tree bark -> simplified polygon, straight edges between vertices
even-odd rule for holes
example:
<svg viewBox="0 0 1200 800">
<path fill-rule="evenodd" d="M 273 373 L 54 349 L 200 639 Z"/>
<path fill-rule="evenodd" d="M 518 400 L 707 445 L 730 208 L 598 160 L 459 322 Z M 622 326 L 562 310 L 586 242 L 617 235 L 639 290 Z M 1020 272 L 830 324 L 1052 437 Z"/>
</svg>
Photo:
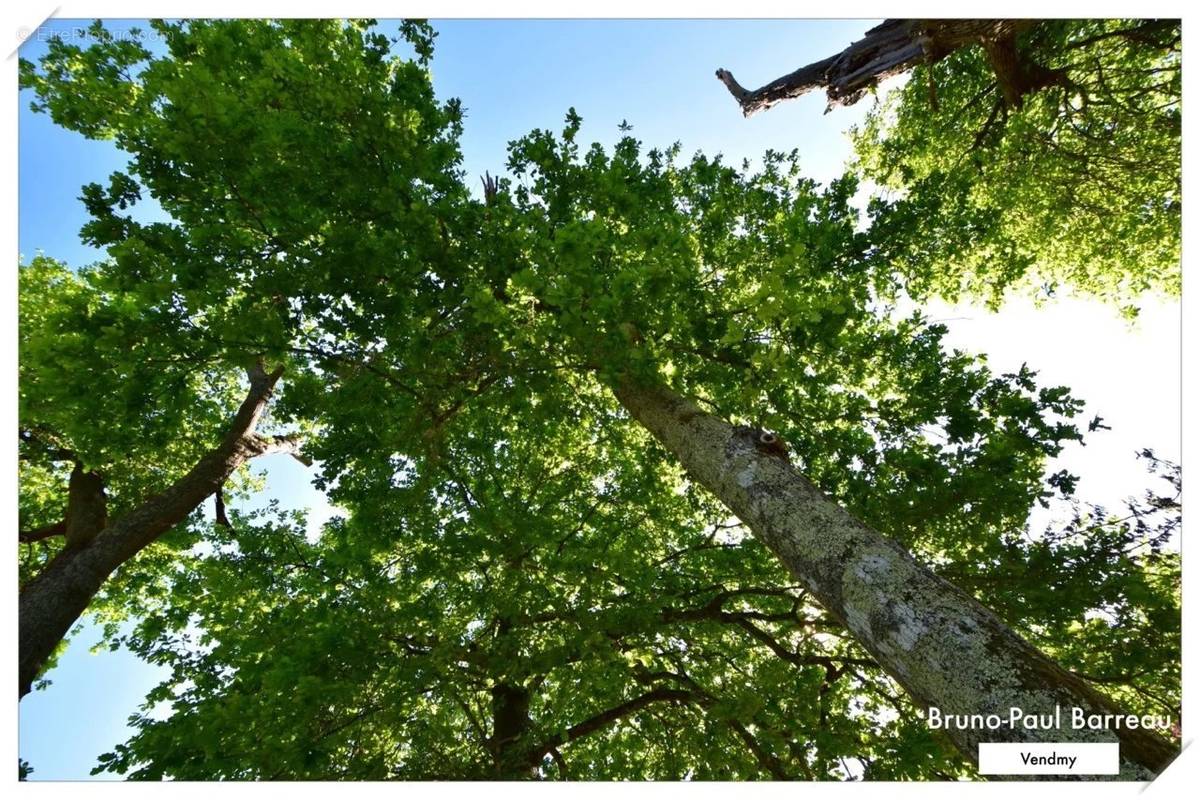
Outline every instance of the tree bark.
<svg viewBox="0 0 1200 800">
<path fill-rule="evenodd" d="M 22 543 L 30 543 L 52 537 L 65 535 L 66 527 L 65 520 L 61 520 L 55 523 L 31 530 L 19 531 L 19 541 Z"/>
<path fill-rule="evenodd" d="M 529 711 L 531 693 L 525 686 L 501 682 L 492 687 L 493 732 L 489 744 L 492 753 L 496 779 L 507 780 L 529 779 L 536 776 L 536 765 L 541 755 L 532 756 L 529 751 L 529 742 L 524 740 L 531 726 Z"/>
<path fill-rule="evenodd" d="M 282 368 L 268 374 L 259 366 L 250 371 L 250 389 L 218 447 L 204 455 L 187 473 L 168 488 L 99 530 L 85 536 L 82 525 L 97 523 L 95 483 L 87 480 L 77 490 L 73 474 L 70 502 L 88 502 L 94 510 L 75 518 L 85 542 L 73 547 L 71 543 L 72 512 L 68 511 L 67 529 L 68 545 L 21 589 L 19 600 L 19 697 L 26 695 L 45 663 L 113 571 L 187 517 L 239 467 L 250 458 L 279 449 L 278 441 L 255 436 L 255 427 L 282 372 Z"/>
<path fill-rule="evenodd" d="M 1017 48 L 1016 32 L 984 39 L 982 43 L 989 63 L 997 78 L 997 84 L 1006 105 L 1011 108 L 1021 108 L 1025 96 L 1035 91 L 1066 80 L 1065 71 L 1048 69 L 1021 56 Z"/>
<path fill-rule="evenodd" d="M 64 533 L 67 548 L 80 548 L 86 546 L 102 530 L 107 526 L 107 500 L 103 480 L 96 472 L 84 470 L 82 464 L 76 462 L 69 479 L 67 508 L 64 521 Z"/>
<path fill-rule="evenodd" d="M 805 66 L 754 91 L 744 89 L 728 70 L 718 69 L 716 74 L 735 98 L 747 117 L 780 103 L 818 89 L 825 89 L 829 107 L 854 104 L 870 89 L 886 78 L 906 71 L 921 63 L 933 64 L 965 46 L 980 44 L 988 48 L 990 60 L 1006 99 L 1012 105 L 1019 105 L 1022 95 L 1050 84 L 1057 73 L 1020 60 L 1016 48 L 1016 36 L 1034 25 L 1035 21 L 1008 19 L 972 19 L 916 20 L 894 19 L 885 21 L 837 54 Z M 993 49 L 1001 58 L 992 58 Z"/>
<path fill-rule="evenodd" d="M 685 467 L 692 478 L 711 491 L 777 555 L 785 566 L 857 639 L 923 710 L 936 707 L 945 714 L 999 714 L 1006 719 L 1011 707 L 1029 714 L 1053 714 L 1060 705 L 1067 720 L 1074 706 L 1089 714 L 1122 714 L 1115 704 L 1030 645 L 976 600 L 923 567 L 899 545 L 853 517 L 813 485 L 756 429 L 728 424 L 663 386 L 647 386 L 625 381 L 614 390 L 619 402 Z M 1074 730 L 1067 723 L 1060 729 L 1036 730 L 1014 729 L 947 731 L 954 744 L 974 763 L 980 741 L 1120 742 L 1122 777 L 1150 780 L 1177 755 L 1174 745 L 1145 729 L 1108 731 Z"/>
</svg>

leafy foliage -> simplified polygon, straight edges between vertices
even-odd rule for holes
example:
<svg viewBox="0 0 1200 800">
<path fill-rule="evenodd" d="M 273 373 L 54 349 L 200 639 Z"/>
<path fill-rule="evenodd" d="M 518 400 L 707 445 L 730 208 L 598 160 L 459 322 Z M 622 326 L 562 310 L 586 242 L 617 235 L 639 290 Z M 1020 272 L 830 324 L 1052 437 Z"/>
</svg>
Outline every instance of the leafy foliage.
<svg viewBox="0 0 1200 800">
<path fill-rule="evenodd" d="M 571 109 L 563 132 L 535 131 L 511 144 L 508 172 L 476 199 L 458 169 L 459 105 L 435 100 L 427 71 L 433 32 L 411 22 L 392 40 L 367 21 L 155 21 L 168 49 L 160 57 L 96 28 L 89 48 L 55 41 L 40 64 L 21 63 L 22 83 L 57 123 L 90 137 L 111 137 L 131 156 L 128 169 L 83 191 L 92 218 L 82 234 L 111 257 L 80 273 L 41 258 L 22 268 L 22 430 L 48 431 L 114 479 L 114 499 L 137 495 L 179 467 L 228 412 L 239 364 L 261 353 L 286 366 L 285 386 L 270 410 L 275 424 L 304 427 L 328 497 L 348 512 L 310 542 L 301 518 L 232 515 L 232 528 L 201 522 L 138 557 L 96 610 L 141 617 L 128 646 L 172 673 L 148 698 L 131 740 L 103 758 L 100 768 L 140 778 L 420 778 L 459 777 L 908 779 L 968 775 L 971 768 L 927 730 L 896 685 L 722 508 L 671 465 L 609 391 L 623 375 L 655 376 L 731 418 L 777 431 L 809 478 L 860 517 L 937 565 L 1074 668 L 1118 679 L 1132 708 L 1175 699 L 1174 638 L 1106 663 L 1091 649 L 1177 616 L 1177 561 L 1164 546 L 1171 529 L 1082 513 L 1069 533 L 1021 538 L 1030 506 L 1071 494 L 1073 475 L 1044 476 L 1045 460 L 1082 436 L 1071 423 L 1081 407 L 1065 388 L 1039 386 L 1032 368 L 994 376 L 982 359 L 944 347 L 945 328 L 895 311 L 887 292 L 941 282 L 940 253 L 918 249 L 926 232 L 899 224 L 920 200 L 916 190 L 861 231 L 849 175 L 823 188 L 801 177 L 796 154 L 768 153 L 759 172 L 622 138 L 612 150 L 578 145 L 580 117 Z M 22 513 L 31 525 L 53 521 L 65 487 L 61 463 L 43 454 L 22 468 Z M 151 195 L 171 221 L 143 225 L 122 211 Z M 962 262 L 982 285 L 996 279 L 981 262 Z M 989 580 L 1003 580 L 1013 601 L 996 597 Z M 31 571 L 56 545 L 39 542 Z M 1130 555 L 1143 536 L 1150 553 Z"/>
<path fill-rule="evenodd" d="M 21 530 L 32 530 L 63 520 L 67 504 L 68 477 L 74 463 L 103 477 L 109 517 L 119 516 L 184 474 L 220 436 L 242 392 L 238 370 L 218 353 L 177 333 L 180 328 L 175 308 L 144 304 L 134 293 L 120 288 L 113 273 L 102 267 L 74 272 L 61 263 L 39 256 L 19 269 L 20 355 L 20 486 L 18 504 Z M 128 565 L 92 611 L 111 624 L 139 611 L 141 599 L 166 591 L 164 579 L 174 554 L 195 544 L 197 535 L 181 527 L 159 540 L 142 558 Z M 19 564 L 22 583 L 38 573 L 64 545 L 60 536 L 22 544 Z M 243 474 L 230 489 L 248 491 L 254 484 Z"/>
<path fill-rule="evenodd" d="M 908 83 L 875 108 L 855 137 L 862 174 L 895 194 L 872 202 L 874 240 L 905 276 L 907 290 L 915 296 L 980 297 L 997 306 L 1010 289 L 1033 290 L 1045 298 L 1063 290 L 1098 296 L 1135 314 L 1137 297 L 1149 293 L 1176 297 L 1180 290 L 1181 35 L 1179 21 L 1113 20 L 1042 20 L 1020 41 L 1022 58 L 1056 75 L 1051 86 L 1026 96 L 1020 109 L 1006 106 L 981 47 L 965 48 L 933 66 L 915 68 Z"/>
<path fill-rule="evenodd" d="M 1174 545 L 1181 521 L 1181 472 L 1179 466 L 1164 462 L 1148 450 L 1140 453 L 1150 471 L 1166 485 L 1160 491 L 1148 490 L 1141 499 L 1128 499 L 1121 514 L 1073 501 L 1067 524 L 989 540 L 973 559 L 956 559 L 942 570 L 944 576 L 962 587 L 971 589 L 1060 662 L 1110 691 L 1125 704 L 1176 719 L 1180 717 L 1180 552 Z"/>
<path fill-rule="evenodd" d="M 241 519 L 216 558 L 197 559 L 179 581 L 167 616 L 148 619 L 130 641 L 137 653 L 172 667 L 173 676 L 147 700 L 171 703 L 171 717 L 140 716 L 136 737 L 101 763 L 138 778 L 175 777 L 437 778 L 511 776 L 530 763 L 549 778 L 730 778 L 839 776 L 842 758 L 869 759 L 879 776 L 915 776 L 919 768 L 960 770 L 920 726 L 898 719 L 894 687 L 849 639 L 789 582 L 770 554 L 701 493 L 661 466 L 642 432 L 606 419 L 599 439 L 562 455 L 576 431 L 555 426 L 529 432 L 506 414 L 492 419 L 497 446 L 477 435 L 462 443 L 443 479 L 406 481 L 367 500 L 310 545 L 294 523 Z M 527 695 L 529 726 L 503 742 L 496 689 Z M 677 693 L 586 734 L 577 731 L 598 714 L 655 691 Z M 571 736 L 558 758 L 540 757 L 539 745 Z M 263 736 L 282 721 L 295 738 Z M 837 710 L 852 701 L 858 707 L 852 720 Z"/>
</svg>

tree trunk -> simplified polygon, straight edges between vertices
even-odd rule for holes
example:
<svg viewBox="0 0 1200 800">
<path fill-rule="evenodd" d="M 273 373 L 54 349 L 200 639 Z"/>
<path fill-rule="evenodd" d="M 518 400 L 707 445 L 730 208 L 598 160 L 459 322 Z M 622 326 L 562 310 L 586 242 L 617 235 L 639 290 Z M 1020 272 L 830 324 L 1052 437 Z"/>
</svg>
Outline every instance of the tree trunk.
<svg viewBox="0 0 1200 800">
<path fill-rule="evenodd" d="M 523 686 L 501 682 L 492 687 L 493 732 L 489 745 L 492 750 L 495 778 L 501 780 L 518 780 L 536 777 L 536 763 L 529 751 L 530 743 L 524 739 L 530 728 L 529 706 L 531 698 L 530 691 Z"/>
<path fill-rule="evenodd" d="M 164 533 L 182 521 L 248 459 L 276 449 L 276 442 L 256 436 L 253 431 L 283 370 L 267 374 L 258 367 L 251 371 L 249 391 L 220 444 L 197 462 L 190 471 L 162 493 L 151 498 L 97 532 L 85 532 L 86 525 L 103 519 L 101 510 L 83 516 L 68 511 L 68 545 L 21 589 L 19 600 L 19 698 L 24 696 L 52 653 L 112 573 Z M 70 501 L 95 507 L 96 482 L 71 480 Z M 71 541 L 70 529 L 75 521 L 80 531 L 76 544 Z"/>
<path fill-rule="evenodd" d="M 747 117 L 780 103 L 818 89 L 825 89 L 829 107 L 854 104 L 883 79 L 905 72 L 922 63 L 933 64 L 965 46 L 984 44 L 1006 100 L 1010 105 L 1018 106 L 1023 95 L 1060 79 L 1060 74 L 1020 60 L 1016 47 L 1016 36 L 1033 25 L 1035 21 L 1010 19 L 955 19 L 933 20 L 894 19 L 884 21 L 839 53 L 808 65 L 752 91 L 744 89 L 727 70 L 719 69 L 716 74 L 735 98 Z"/>
<path fill-rule="evenodd" d="M 64 534 L 67 547 L 76 549 L 87 545 L 102 530 L 107 526 L 107 500 L 103 480 L 96 472 L 84 471 L 82 464 L 76 462 L 69 479 L 67 508 L 64 520 Z"/>
<path fill-rule="evenodd" d="M 1010 708 L 1018 707 L 1028 714 L 1053 714 L 1059 705 L 1067 721 L 1074 706 L 1089 714 L 1120 714 L 1116 705 L 1034 648 L 972 597 L 925 569 L 901 546 L 854 518 L 794 469 L 773 438 L 753 428 L 730 425 L 664 387 L 623 383 L 614 392 L 621 403 L 687 470 L 693 479 L 710 490 L 759 537 L 825 608 L 839 620 L 923 709 L 937 708 L 944 714 L 1000 714 L 1006 721 Z M 974 763 L 980 741 L 1120 742 L 1122 777 L 1150 780 L 1177 755 L 1173 744 L 1145 729 L 1110 731 L 1074 730 L 1066 723 L 1061 729 L 1037 730 L 1014 729 L 947 731 L 956 746 Z"/>
</svg>

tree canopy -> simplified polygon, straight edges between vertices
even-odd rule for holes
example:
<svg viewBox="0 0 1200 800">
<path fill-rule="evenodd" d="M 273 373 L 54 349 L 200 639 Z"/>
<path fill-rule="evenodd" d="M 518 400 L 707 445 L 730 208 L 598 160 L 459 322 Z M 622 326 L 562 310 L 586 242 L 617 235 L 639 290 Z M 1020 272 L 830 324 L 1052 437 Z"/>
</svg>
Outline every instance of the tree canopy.
<svg viewBox="0 0 1200 800">
<path fill-rule="evenodd" d="M 895 299 L 948 288 L 995 300 L 1009 284 L 1003 264 L 977 257 L 988 235 L 1019 243 L 1033 231 L 1005 221 L 957 251 L 982 208 L 1027 209 L 1046 193 L 1044 152 L 1019 181 L 1006 146 L 989 142 L 969 169 L 952 163 L 948 139 L 971 134 L 912 112 L 916 79 L 901 91 L 893 126 L 878 111 L 859 138 L 865 175 L 903 174 L 907 193 L 859 220 L 854 171 L 822 188 L 801 175 L 797 153 L 767 153 L 758 171 L 624 137 L 612 148 L 582 146 L 573 108 L 560 132 L 537 130 L 510 144 L 507 173 L 474 196 L 459 166 L 460 105 L 435 98 L 428 70 L 434 33 L 425 23 L 404 22 L 392 38 L 371 21 L 155 21 L 167 51 L 157 55 L 96 25 L 88 47 L 56 40 L 39 63 L 21 62 L 22 83 L 57 124 L 127 151 L 129 167 L 82 193 L 92 219 L 81 234 L 109 257 L 84 270 L 35 257 L 21 271 L 22 578 L 45 594 L 100 544 L 116 551 L 83 604 L 104 620 L 139 619 L 124 644 L 172 673 L 148 698 L 133 738 L 102 759 L 101 768 L 139 778 L 940 778 L 972 774 L 971 760 L 927 728 L 891 666 L 710 491 L 677 464 L 621 401 L 624 386 L 655 380 L 753 434 L 844 509 L 989 606 L 1007 626 L 1130 709 L 1178 716 L 1178 474 L 1147 454 L 1170 487 L 1117 515 L 1073 499 L 1075 475 L 1045 473 L 1046 461 L 1077 440 L 1079 403 L 1066 388 L 1039 385 L 1034 369 L 994 375 L 982 358 L 945 347 L 945 327 L 896 310 Z M 268 447 L 297 448 L 318 464 L 318 484 L 345 513 L 308 539 L 302 520 L 278 514 L 202 516 L 201 500 L 254 489 L 245 464 Z M 1153 214 L 1156 227 L 1081 278 L 1055 249 L 1037 256 L 1065 282 L 1128 302 L 1154 282 L 1126 280 L 1149 248 L 1178 249 L 1178 218 Z M 943 108 L 985 80 L 957 55 L 936 79 Z M 88 484 L 106 495 L 105 514 L 84 541 L 68 537 Z M 1050 532 L 1027 530 L 1030 507 L 1075 503 L 1074 521 Z M 152 196 L 169 221 L 137 223 L 129 207 Z M 145 521 L 156 498 L 187 496 L 177 515 Z M 1040 96 L 1020 113 L 1063 116 L 1064 107 Z M 1117 33 L 1076 49 L 1139 46 Z M 1069 216 L 1080 187 L 1045 201 Z M 1167 131 L 1150 145 L 1179 162 Z M 1065 26 L 1058 45 L 1096 35 Z M 1025 136 L 1014 112 L 1000 139 Z M 1133 72 L 1160 56 L 1126 54 Z M 1155 647 L 1125 646 L 1153 630 Z M 1011 172 L 1010 195 L 991 185 Z M 957 195 L 928 187 L 953 180 Z"/>
<path fill-rule="evenodd" d="M 1011 289 L 1051 297 L 1061 291 L 1093 296 L 1120 305 L 1128 316 L 1136 314 L 1138 298 L 1149 293 L 1176 297 L 1180 289 L 1181 26 L 1179 20 L 888 20 L 837 54 L 804 67 L 750 93 L 723 70 L 717 72 L 748 115 L 815 89 L 825 88 L 831 106 L 856 103 L 883 78 L 908 73 L 907 83 L 878 101 L 855 134 L 859 174 L 886 191 L 875 199 L 872 210 L 875 241 L 908 280 L 903 289 L 913 296 L 974 297 L 998 306 Z"/>
</svg>

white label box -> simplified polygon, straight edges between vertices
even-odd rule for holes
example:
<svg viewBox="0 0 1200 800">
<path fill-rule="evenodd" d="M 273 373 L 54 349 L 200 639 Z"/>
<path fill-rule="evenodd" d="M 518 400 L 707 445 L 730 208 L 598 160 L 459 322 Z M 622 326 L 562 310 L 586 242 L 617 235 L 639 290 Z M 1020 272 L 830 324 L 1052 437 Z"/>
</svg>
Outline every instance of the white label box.
<svg viewBox="0 0 1200 800">
<path fill-rule="evenodd" d="M 978 766 L 980 774 L 991 775 L 1115 775 L 1119 773 L 1119 743 L 1049 743 L 1045 742 L 1027 743 L 979 743 Z"/>
</svg>

